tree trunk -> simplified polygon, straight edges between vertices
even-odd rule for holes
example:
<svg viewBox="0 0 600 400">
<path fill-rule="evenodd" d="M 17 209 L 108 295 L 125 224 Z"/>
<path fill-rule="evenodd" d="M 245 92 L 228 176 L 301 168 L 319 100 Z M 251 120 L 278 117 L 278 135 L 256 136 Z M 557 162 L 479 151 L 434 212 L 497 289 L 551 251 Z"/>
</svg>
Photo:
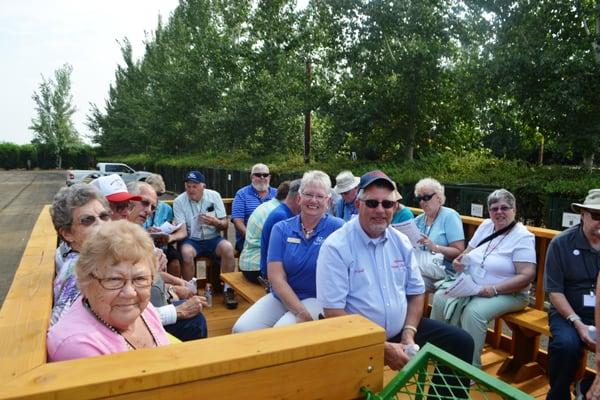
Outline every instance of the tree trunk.
<svg viewBox="0 0 600 400">
<path fill-rule="evenodd" d="M 592 153 L 590 154 L 584 154 L 583 160 L 583 164 L 584 168 L 590 171 L 592 170 L 594 162 L 594 154 Z"/>
<path fill-rule="evenodd" d="M 416 132 L 416 125 L 411 123 L 408 129 L 408 134 L 406 142 L 407 143 L 405 147 L 404 152 L 406 160 L 411 161 L 413 161 L 414 157 L 414 152 Z"/>
</svg>

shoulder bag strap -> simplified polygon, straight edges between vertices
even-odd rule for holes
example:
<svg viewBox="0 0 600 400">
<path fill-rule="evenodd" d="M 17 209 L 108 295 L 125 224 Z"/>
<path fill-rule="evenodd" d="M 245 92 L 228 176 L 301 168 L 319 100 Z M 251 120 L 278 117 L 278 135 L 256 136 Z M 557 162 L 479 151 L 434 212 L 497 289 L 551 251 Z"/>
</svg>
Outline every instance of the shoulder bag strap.
<svg viewBox="0 0 600 400">
<path fill-rule="evenodd" d="M 488 242 L 510 230 L 517 224 L 516 220 L 515 220 L 507 226 L 493 233 L 486 237 L 481 241 L 474 247 L 476 248 L 482 245 L 487 242 Z"/>
</svg>

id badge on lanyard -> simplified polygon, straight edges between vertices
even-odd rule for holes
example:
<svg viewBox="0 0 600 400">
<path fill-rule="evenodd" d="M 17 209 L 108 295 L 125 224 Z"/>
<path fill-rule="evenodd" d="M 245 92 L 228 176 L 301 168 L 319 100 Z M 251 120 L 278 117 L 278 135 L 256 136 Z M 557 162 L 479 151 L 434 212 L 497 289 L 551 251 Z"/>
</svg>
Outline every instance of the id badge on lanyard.
<svg viewBox="0 0 600 400">
<path fill-rule="evenodd" d="M 595 307 L 596 303 L 596 298 L 594 290 L 592 289 L 589 294 L 584 294 L 583 297 L 583 303 L 584 307 Z"/>
</svg>

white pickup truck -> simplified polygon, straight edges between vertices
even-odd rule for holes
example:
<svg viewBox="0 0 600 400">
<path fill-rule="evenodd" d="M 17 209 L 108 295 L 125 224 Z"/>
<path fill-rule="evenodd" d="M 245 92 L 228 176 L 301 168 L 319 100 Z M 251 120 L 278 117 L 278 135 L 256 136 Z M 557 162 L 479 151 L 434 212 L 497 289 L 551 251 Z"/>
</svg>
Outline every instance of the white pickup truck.
<svg viewBox="0 0 600 400">
<path fill-rule="evenodd" d="M 122 163 L 98 163 L 96 166 L 97 170 L 67 170 L 66 183 L 69 186 L 82 181 L 88 178 L 94 179 L 100 176 L 106 175 L 117 174 L 121 176 L 126 183 L 133 181 L 144 181 L 151 173 L 144 171 L 136 171 L 127 165 Z"/>
</svg>

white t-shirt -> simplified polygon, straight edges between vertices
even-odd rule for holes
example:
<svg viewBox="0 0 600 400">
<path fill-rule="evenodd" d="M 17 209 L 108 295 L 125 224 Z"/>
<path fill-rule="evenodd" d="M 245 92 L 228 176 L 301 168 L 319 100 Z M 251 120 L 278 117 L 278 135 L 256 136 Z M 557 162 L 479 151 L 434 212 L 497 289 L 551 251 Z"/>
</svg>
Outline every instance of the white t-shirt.
<svg viewBox="0 0 600 400">
<path fill-rule="evenodd" d="M 514 276 L 516 272 L 514 262 L 526 262 L 536 264 L 535 236 L 524 227 L 521 223 L 517 223 L 508 233 L 500 235 L 492 240 L 485 243 L 478 247 L 479 242 L 494 232 L 494 224 L 490 219 L 486 219 L 478 228 L 469 243 L 469 247 L 475 248 L 468 253 L 470 259 L 469 272 L 476 284 L 483 285 L 494 285 Z M 480 272 L 482 261 L 484 273 Z M 528 288 L 522 291 L 527 292 Z"/>
</svg>

